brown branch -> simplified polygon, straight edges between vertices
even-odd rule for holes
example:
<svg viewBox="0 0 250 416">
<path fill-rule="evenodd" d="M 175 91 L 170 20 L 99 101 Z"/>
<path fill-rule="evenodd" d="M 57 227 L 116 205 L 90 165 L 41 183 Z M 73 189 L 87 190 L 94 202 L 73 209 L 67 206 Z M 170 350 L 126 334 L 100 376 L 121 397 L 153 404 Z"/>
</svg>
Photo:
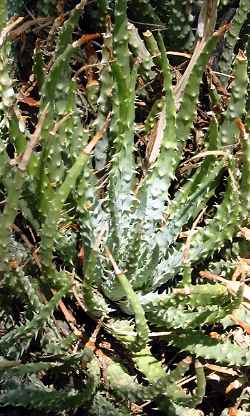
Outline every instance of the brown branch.
<svg viewBox="0 0 250 416">
<path fill-rule="evenodd" d="M 29 162 L 31 156 L 36 145 L 38 144 L 43 126 L 47 115 L 48 113 L 48 109 L 49 105 L 47 105 L 41 113 L 35 130 L 31 137 L 31 138 L 23 154 L 19 163 L 18 164 L 18 169 L 23 172 L 25 171 Z"/>
<path fill-rule="evenodd" d="M 204 22 L 204 29 L 202 37 L 198 39 L 194 50 L 193 55 L 189 63 L 187 68 L 179 82 L 177 84 L 175 88 L 176 106 L 178 110 L 180 105 L 180 104 L 184 91 L 194 67 L 205 46 L 209 36 L 207 35 L 211 33 L 211 28 L 209 22 Z M 212 36 L 222 36 L 227 29 L 228 29 L 228 25 L 224 25 L 215 32 Z M 213 20 L 213 18 L 207 15 L 207 19 Z M 205 2 L 204 0 L 204 6 L 206 7 Z M 202 33 L 201 30 L 200 28 L 200 33 Z"/>
<path fill-rule="evenodd" d="M 190 231 L 189 231 L 188 235 L 183 252 L 182 260 L 184 264 L 188 263 L 188 260 L 190 248 L 192 238 L 196 231 L 195 229 L 198 224 L 200 220 L 203 216 L 206 210 L 206 208 L 204 208 L 199 214 L 192 226 Z"/>
<path fill-rule="evenodd" d="M 111 115 L 111 113 L 109 113 L 107 117 L 101 130 L 97 132 L 88 144 L 82 151 L 84 154 L 89 155 L 90 155 L 92 151 L 98 142 L 102 138 L 108 127 L 110 121 Z"/>
<path fill-rule="evenodd" d="M 180 167 L 184 166 L 188 163 L 194 161 L 199 160 L 199 159 L 211 156 L 222 156 L 225 158 L 229 157 L 229 155 L 227 152 L 219 150 L 207 150 L 209 151 L 204 151 L 197 154 L 192 157 L 186 162 L 180 165 Z"/>
<path fill-rule="evenodd" d="M 120 269 L 116 262 L 107 246 L 105 246 L 105 251 L 107 256 L 111 263 L 114 270 L 115 275 L 118 277 L 123 275 L 123 273 Z"/>
<path fill-rule="evenodd" d="M 243 290 L 242 296 L 245 302 L 243 304 L 245 305 L 246 302 L 248 309 L 250 306 L 250 287 L 245 284 L 244 281 L 240 282 L 238 281 L 234 281 L 226 279 L 219 275 L 213 274 L 207 271 L 200 271 L 199 273 L 201 277 L 210 280 L 219 282 L 225 285 L 228 291 L 234 295 L 236 295 L 241 288 L 243 289 L 242 292 Z"/>
<path fill-rule="evenodd" d="M 24 33 L 25 32 L 34 26 L 40 26 L 44 27 L 50 25 L 51 22 L 52 24 L 53 19 L 50 17 L 40 17 L 29 20 L 25 22 L 16 29 L 11 31 L 10 35 L 13 40 L 14 40 Z"/>
<path fill-rule="evenodd" d="M 11 228 L 17 233 L 18 233 L 26 246 L 31 252 L 33 257 L 35 261 L 35 262 L 40 270 L 42 269 L 41 263 L 39 259 L 39 257 L 36 253 L 36 250 L 34 246 L 29 240 L 27 237 L 22 231 L 16 224 L 13 224 Z"/>
<path fill-rule="evenodd" d="M 9 34 L 19 23 L 23 21 L 24 17 L 18 17 L 16 20 L 12 21 L 9 23 L 7 25 L 1 32 L 0 35 L 0 48 L 2 47 L 5 41 Z"/>
<path fill-rule="evenodd" d="M 77 48 L 83 45 L 92 41 L 93 40 L 100 38 L 101 34 L 99 33 L 95 33 L 93 34 L 85 34 L 80 37 L 80 38 L 71 45 L 75 48 Z"/>
</svg>

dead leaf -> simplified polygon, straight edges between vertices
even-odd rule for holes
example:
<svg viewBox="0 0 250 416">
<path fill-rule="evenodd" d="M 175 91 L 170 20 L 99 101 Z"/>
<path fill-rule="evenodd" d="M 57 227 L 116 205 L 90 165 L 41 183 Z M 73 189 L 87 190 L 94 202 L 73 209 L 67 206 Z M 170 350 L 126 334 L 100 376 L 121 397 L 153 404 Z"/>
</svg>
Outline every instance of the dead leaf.
<svg viewBox="0 0 250 416">
<path fill-rule="evenodd" d="M 250 241 L 250 229 L 246 227 L 244 227 L 240 229 L 240 236 L 244 237 L 247 241 Z"/>
<path fill-rule="evenodd" d="M 36 100 L 31 97 L 21 96 L 23 97 L 19 97 L 17 101 L 22 103 L 26 104 L 31 107 L 39 107 L 40 103 L 40 102 Z"/>
<path fill-rule="evenodd" d="M 241 282 L 236 281 L 232 281 L 224 278 L 221 276 L 213 274 L 207 271 L 202 271 L 199 273 L 202 278 L 206 278 L 206 279 L 220 282 L 226 286 L 229 292 L 230 292 L 234 295 L 236 295 L 242 285 L 243 288 L 243 292 L 242 297 L 243 295 L 244 300 L 250 303 L 250 287 L 245 284 Z"/>
</svg>

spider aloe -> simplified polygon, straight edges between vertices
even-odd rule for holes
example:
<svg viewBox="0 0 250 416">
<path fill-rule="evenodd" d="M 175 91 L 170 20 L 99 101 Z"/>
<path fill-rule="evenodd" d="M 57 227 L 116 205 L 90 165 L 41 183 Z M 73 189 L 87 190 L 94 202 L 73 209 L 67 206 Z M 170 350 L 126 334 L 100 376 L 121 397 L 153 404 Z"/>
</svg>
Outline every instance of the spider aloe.
<svg viewBox="0 0 250 416">
<path fill-rule="evenodd" d="M 231 274 L 242 247 L 238 234 L 242 226 L 247 226 L 250 207 L 250 141 L 246 115 L 248 83 L 248 62 L 246 53 L 241 49 L 233 58 L 229 94 L 218 98 L 221 111 L 210 100 L 208 116 L 204 121 L 202 150 L 187 158 L 187 143 L 194 138 L 193 123 L 199 124 L 202 111 L 199 97 L 206 81 L 210 96 L 215 85 L 209 85 L 206 68 L 210 67 L 209 60 L 228 27 L 221 27 L 210 36 L 206 32 L 201 41 L 198 30 L 195 56 L 182 76 L 184 81 L 180 87 L 169 62 L 165 44 L 160 32 L 142 34 L 128 21 L 126 0 L 115 0 L 113 23 L 106 15 L 112 8 L 111 2 L 97 2 L 102 15 L 101 24 L 104 29 L 98 97 L 95 102 L 86 95 L 84 103 L 89 115 L 83 120 L 79 103 L 78 79 L 72 64 L 81 63 L 84 37 L 76 41 L 74 33 L 87 2 L 82 0 L 71 12 L 58 34 L 53 57 L 46 66 L 44 49 L 38 43 L 34 52 L 33 78 L 39 93 L 39 108 L 35 130 L 30 132 L 17 102 L 16 86 L 11 75 L 8 37 L 0 51 L 1 130 L 0 157 L 1 192 L 4 200 L 0 218 L 0 263 L 4 292 L 0 296 L 5 333 L 0 337 L 0 367 L 3 389 L 0 395 L 0 404 L 58 411 L 81 407 L 90 409 L 90 414 L 131 414 L 131 405 L 154 400 L 162 414 L 199 414 L 196 408 L 202 401 L 205 394 L 206 382 L 203 360 L 212 360 L 221 364 L 242 367 L 250 365 L 250 352 L 227 337 L 212 338 L 206 330 L 221 322 L 226 332 L 232 321 L 250 315 L 245 306 L 249 300 L 248 289 L 244 282 L 231 282 Z M 126 365 L 122 365 L 115 354 L 103 358 L 79 327 L 63 302 L 71 304 L 75 298 L 85 313 L 122 347 L 134 367 L 134 374 L 143 374 L 144 382 L 139 382 Z M 154 336 L 165 345 L 185 354 L 172 370 L 154 356 L 151 347 Z M 152 109 L 143 114 L 143 123 L 138 122 L 139 104 L 152 94 L 151 84 L 162 88 L 150 103 Z M 193 362 L 196 382 L 195 390 L 190 395 L 178 382 L 192 367 Z M 20 320 L 6 300 L 6 293 L 19 304 Z M 57 317 L 58 306 L 67 320 L 66 329 Z M 49 387 L 40 376 L 41 372 L 56 381 Z M 142 156 L 139 151 L 138 137 L 147 147 Z M 153 10 L 150 2 L 136 1 L 145 4 L 145 11 Z M 244 2 L 240 2 L 238 14 L 245 8 Z M 60 387 L 59 376 L 65 380 L 64 388 Z M 217 282 L 210 279 L 222 274 Z M 15 153 L 10 156 L 9 145 Z M 122 404 L 116 407 L 117 397 Z M 36 354 L 31 352 L 34 343 Z"/>
</svg>

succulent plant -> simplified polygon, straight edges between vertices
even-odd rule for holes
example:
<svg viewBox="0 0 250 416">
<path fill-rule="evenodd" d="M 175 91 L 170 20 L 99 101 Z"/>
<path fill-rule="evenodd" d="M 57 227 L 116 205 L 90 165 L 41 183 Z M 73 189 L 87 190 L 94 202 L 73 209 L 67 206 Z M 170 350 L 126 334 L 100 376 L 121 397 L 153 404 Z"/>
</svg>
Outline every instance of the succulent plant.
<svg viewBox="0 0 250 416">
<path fill-rule="evenodd" d="M 59 31 L 53 56 L 48 66 L 43 63 L 43 49 L 35 48 L 33 70 L 40 96 L 36 126 L 31 134 L 17 103 L 17 85 L 12 81 L 7 34 L 0 50 L 1 133 L 0 154 L 1 211 L 0 218 L 0 264 L 3 292 L 0 296 L 1 307 L 5 314 L 4 333 L 0 338 L 0 407 L 9 405 L 57 412 L 81 407 L 89 409 L 91 415 L 113 414 L 118 415 L 132 414 L 131 405 L 153 400 L 162 415 L 200 414 L 198 408 L 205 394 L 206 382 L 203 359 L 242 368 L 250 365 L 250 352 L 226 336 L 211 337 L 207 329 L 222 321 L 226 331 L 242 314 L 250 315 L 245 306 L 250 299 L 246 283 L 231 280 L 232 270 L 241 254 L 238 233 L 248 222 L 250 207 L 250 148 L 247 100 L 249 80 L 247 54 L 240 49 L 235 56 L 230 52 L 231 81 L 226 97 L 216 90 L 218 105 L 210 105 L 203 141 L 203 148 L 190 158 L 185 157 L 187 143 L 193 136 L 192 129 L 202 111 L 199 100 L 203 79 L 211 92 L 219 86 L 215 81 L 209 84 L 208 71 L 209 60 L 222 36 L 231 37 L 225 26 L 210 34 L 213 24 L 202 11 L 200 15 L 200 26 L 207 28 L 197 40 L 193 57 L 182 76 L 181 89 L 171 67 L 161 32 L 142 34 L 127 19 L 127 0 L 116 0 L 113 23 L 104 16 L 112 8 L 110 2 L 98 2 L 104 28 L 101 64 L 97 96 L 86 96 L 85 105 L 92 115 L 83 122 L 78 99 L 77 75 L 73 76 L 73 62 L 81 63 L 81 48 L 85 43 L 84 34 L 78 41 L 72 36 L 86 5 L 86 0 L 81 0 L 71 12 Z M 91 319 L 99 323 L 107 334 L 111 335 L 129 357 L 134 370 L 121 364 L 115 354 L 100 356 L 92 339 L 88 340 L 64 304 L 63 297 L 72 302 L 75 296 Z M 167 368 L 151 351 L 152 337 L 158 337 L 166 347 L 173 347 L 184 355 L 173 369 Z M 152 83 L 158 86 L 158 93 L 141 123 L 137 119 L 139 99 L 150 97 Z M 196 388 L 191 395 L 178 383 L 191 368 L 194 361 Z M 138 135 L 148 145 L 142 164 L 136 139 Z M 145 15 L 153 13 L 153 1 L 137 0 L 136 4 L 144 8 Z M 19 305 L 19 318 L 6 301 L 6 294 Z M 235 19 L 240 26 L 237 16 L 243 16 L 246 4 L 241 0 Z M 67 318 L 64 327 L 57 318 L 58 307 Z M 160 2 L 171 4 L 176 13 L 171 14 L 173 20 L 178 16 L 176 2 Z M 33 245 L 27 237 L 24 229 L 33 237 Z M 140 383 L 134 374 L 144 375 Z M 14 155 L 10 154 L 8 146 L 14 149 Z M 79 342 L 85 345 L 78 351 Z"/>
</svg>

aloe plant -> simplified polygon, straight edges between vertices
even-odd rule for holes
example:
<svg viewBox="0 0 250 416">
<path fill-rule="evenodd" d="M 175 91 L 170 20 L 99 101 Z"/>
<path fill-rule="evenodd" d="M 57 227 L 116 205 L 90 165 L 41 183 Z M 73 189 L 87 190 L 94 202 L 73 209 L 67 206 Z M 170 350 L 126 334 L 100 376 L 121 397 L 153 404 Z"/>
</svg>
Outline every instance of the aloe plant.
<svg viewBox="0 0 250 416">
<path fill-rule="evenodd" d="M 232 294 L 231 270 L 241 252 L 236 240 L 240 228 L 247 224 L 250 208 L 249 193 L 250 189 L 249 126 L 245 123 L 248 82 L 248 61 L 245 52 L 239 51 L 232 61 L 233 81 L 222 113 L 210 110 L 202 151 L 189 160 L 185 157 L 186 146 L 200 110 L 199 99 L 203 77 L 210 58 L 227 28 L 223 27 L 204 37 L 202 47 L 185 74 L 184 88 L 177 103 L 174 76 L 161 32 L 142 34 L 128 21 L 126 0 L 116 0 L 113 23 L 108 22 L 103 39 L 99 95 L 94 106 L 86 94 L 86 106 L 92 114 L 83 124 L 77 93 L 77 76 L 73 77 L 71 62 L 80 62 L 83 39 L 75 40 L 73 33 L 87 2 L 82 0 L 71 12 L 57 36 L 53 58 L 50 65 L 43 64 L 43 50 L 35 49 L 33 70 L 40 96 L 36 127 L 31 134 L 17 105 L 17 85 L 12 81 L 7 37 L 0 51 L 1 130 L 0 159 L 1 190 L 4 200 L 0 217 L 0 263 L 4 292 L 0 297 L 1 306 L 4 312 L 4 334 L 0 337 L 1 406 L 11 405 L 56 412 L 81 407 L 90 409 L 90 414 L 132 414 L 131 405 L 153 400 L 162 414 L 200 414 L 196 409 L 205 395 L 206 379 L 202 360 L 207 359 L 226 365 L 242 367 L 250 365 L 250 352 L 227 337 L 210 338 L 205 329 L 222 321 L 225 331 L 232 323 L 231 314 L 240 317 L 244 312 L 244 302 L 248 300 L 244 283 L 236 285 Z M 115 355 L 101 357 L 92 339 L 89 343 L 64 304 L 63 298 L 74 300 L 74 295 L 91 319 L 100 323 L 104 331 L 112 336 L 128 355 L 136 371 L 143 375 L 145 382 L 140 383 Z M 166 347 L 172 346 L 186 354 L 171 371 L 151 352 L 151 339 L 158 336 Z M 151 105 L 152 110 L 145 114 L 143 123 L 137 123 L 138 101 L 150 96 L 150 83 L 160 84 L 162 89 Z M 192 367 L 193 362 L 197 386 L 191 395 L 178 383 Z M 227 278 L 216 283 L 201 280 L 199 273 L 204 276 L 204 268 L 213 272 L 219 269 Z M 146 140 L 150 137 L 144 164 L 140 162 L 136 139 L 139 135 Z M 5 298 L 7 292 L 23 312 L 19 321 Z M 110 2 L 97 2 L 103 18 L 111 7 Z M 56 318 L 58 307 L 67 317 L 66 329 Z M 42 372 L 56 381 L 50 386 L 38 375 Z M 151 3 L 140 0 L 137 4 L 145 4 L 145 13 L 153 11 Z M 34 246 L 25 235 L 26 226 L 33 237 Z M 177 178 L 184 163 L 189 172 Z M 81 352 L 76 352 L 80 341 L 86 343 Z M 14 149 L 14 156 L 9 154 L 7 144 Z M 33 342 L 38 352 L 32 356 Z M 65 381 L 63 389 L 59 381 L 60 376 Z M 186 240 L 179 238 L 185 230 Z"/>
</svg>

